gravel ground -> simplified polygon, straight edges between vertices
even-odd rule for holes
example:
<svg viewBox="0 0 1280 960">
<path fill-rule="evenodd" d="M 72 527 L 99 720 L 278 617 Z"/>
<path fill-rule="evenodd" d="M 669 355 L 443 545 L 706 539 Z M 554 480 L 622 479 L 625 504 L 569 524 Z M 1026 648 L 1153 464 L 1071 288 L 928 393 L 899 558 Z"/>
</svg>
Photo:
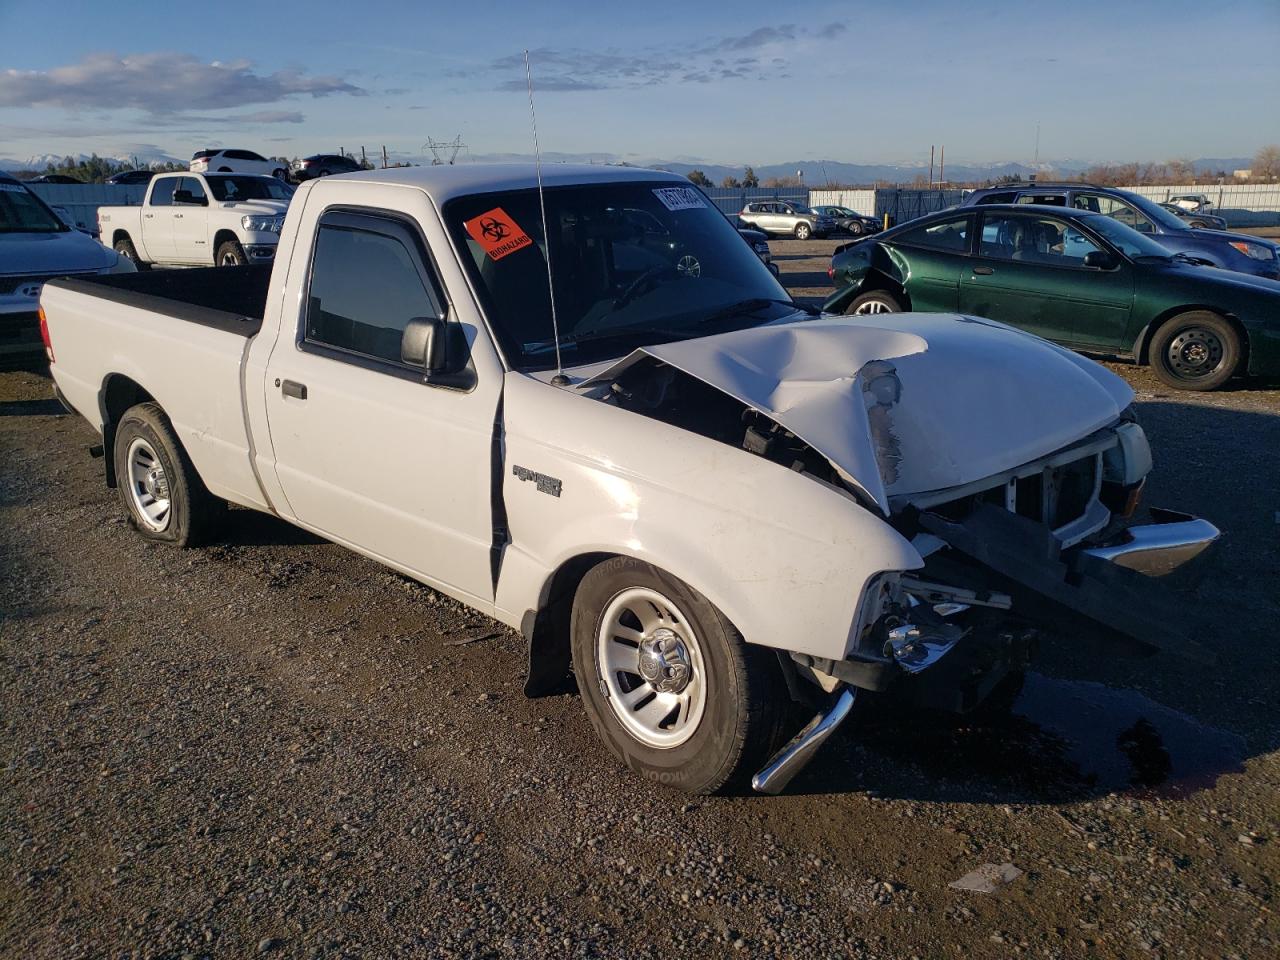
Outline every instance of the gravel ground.
<svg viewBox="0 0 1280 960">
<path fill-rule="evenodd" d="M 1280 809 L 1274 625 L 1280 610 L 1280 391 L 1250 385 L 1208 397 L 1168 392 L 1144 371 L 1115 365 L 1135 386 L 1158 459 L 1147 501 L 1203 513 L 1227 532 L 1197 581 L 1180 582 L 1186 601 L 1212 614 L 1222 629 L 1200 639 L 1223 654 L 1213 670 L 1165 656 L 1142 660 L 1097 657 L 1086 635 L 1051 643 L 1010 720 L 965 726 L 865 712 L 847 725 L 785 796 L 689 799 L 630 777 L 596 743 L 575 695 L 528 701 L 520 692 L 523 650 L 518 636 L 419 585 L 265 516 L 233 510 L 224 544 L 195 552 L 149 545 L 130 532 L 87 447 L 95 438 L 86 424 L 61 413 L 40 373 L 0 372 L 0 956 L 21 958 L 322 956 L 611 957 L 1275 957 L 1279 952 Z M 831 242 L 774 242 L 785 278 L 799 296 L 823 297 Z M 1024 873 L 986 895 L 947 886 L 979 865 L 1010 863 Z"/>
</svg>

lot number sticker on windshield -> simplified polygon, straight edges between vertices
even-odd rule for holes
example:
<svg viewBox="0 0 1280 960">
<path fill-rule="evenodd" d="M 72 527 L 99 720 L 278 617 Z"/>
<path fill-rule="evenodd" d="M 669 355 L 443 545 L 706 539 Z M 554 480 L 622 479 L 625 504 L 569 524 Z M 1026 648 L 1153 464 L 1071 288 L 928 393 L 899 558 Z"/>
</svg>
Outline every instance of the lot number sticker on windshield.
<svg viewBox="0 0 1280 960">
<path fill-rule="evenodd" d="M 25 188 L 20 185 L 16 184 L 0 183 L 0 192 L 26 193 Z"/>
<path fill-rule="evenodd" d="M 705 208 L 706 205 L 700 193 L 692 187 L 673 187 L 656 189 L 652 191 L 669 211 L 676 211 Z"/>
<path fill-rule="evenodd" d="M 532 240 L 500 206 L 463 223 L 468 233 L 482 248 L 492 260 L 497 261 L 508 255 L 533 244 Z"/>
</svg>

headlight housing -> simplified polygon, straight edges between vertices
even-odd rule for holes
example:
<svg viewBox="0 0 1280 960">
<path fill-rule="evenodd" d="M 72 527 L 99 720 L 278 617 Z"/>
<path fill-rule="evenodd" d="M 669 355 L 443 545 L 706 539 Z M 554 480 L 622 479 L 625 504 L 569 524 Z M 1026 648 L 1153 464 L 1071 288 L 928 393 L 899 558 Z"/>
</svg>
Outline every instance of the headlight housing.
<svg viewBox="0 0 1280 960">
<path fill-rule="evenodd" d="M 246 215 L 241 218 L 242 226 L 246 231 L 280 233 L 284 217 L 278 216 L 268 216 Z"/>
<path fill-rule="evenodd" d="M 1276 251 L 1270 247 L 1245 241 L 1231 241 L 1231 246 L 1252 259 L 1263 261 L 1276 260 Z"/>
</svg>

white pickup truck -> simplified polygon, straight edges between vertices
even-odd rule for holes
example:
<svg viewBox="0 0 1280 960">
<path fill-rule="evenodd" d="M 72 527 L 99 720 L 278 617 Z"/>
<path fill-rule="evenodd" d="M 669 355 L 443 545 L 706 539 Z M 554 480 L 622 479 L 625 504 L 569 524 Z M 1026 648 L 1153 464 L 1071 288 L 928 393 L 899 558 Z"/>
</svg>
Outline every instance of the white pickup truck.
<svg viewBox="0 0 1280 960">
<path fill-rule="evenodd" d="M 108 480 L 141 536 L 187 546 L 216 538 L 227 501 L 276 515 L 415 578 L 523 632 L 529 644 L 528 694 L 554 689 L 574 674 L 591 722 L 613 752 L 641 775 L 691 791 L 712 791 L 753 770 L 756 789 L 779 791 L 846 715 L 859 691 L 964 711 L 1015 690 L 1030 651 L 1027 619 L 1082 615 L 1111 638 L 1198 654 L 1173 602 L 1152 578 L 1196 554 L 1218 535 L 1206 521 L 1162 512 L 1137 527 L 1130 523 L 1151 459 L 1126 383 L 1092 361 L 996 322 L 949 315 L 816 316 L 799 309 L 709 200 L 678 176 L 628 168 L 552 166 L 540 192 L 532 167 L 475 165 L 366 172 L 304 184 L 288 212 L 277 265 L 50 282 L 41 297 L 49 356 L 60 397 L 101 432 Z M 797 702 L 815 719 L 784 744 Z"/>
<path fill-rule="evenodd" d="M 154 176 L 141 206 L 103 206 L 97 211 L 100 240 L 142 269 L 154 264 L 196 266 L 227 266 L 271 262 L 275 255 L 284 217 L 294 189 L 273 177 L 239 174 L 172 173 Z"/>
</svg>

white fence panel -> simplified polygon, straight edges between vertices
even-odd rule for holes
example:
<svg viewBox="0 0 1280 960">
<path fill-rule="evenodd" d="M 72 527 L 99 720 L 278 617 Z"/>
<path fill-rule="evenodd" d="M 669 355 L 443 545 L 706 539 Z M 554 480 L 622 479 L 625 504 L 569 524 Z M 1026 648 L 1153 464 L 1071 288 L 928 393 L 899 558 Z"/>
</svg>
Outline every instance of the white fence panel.
<svg viewBox="0 0 1280 960">
<path fill-rule="evenodd" d="M 148 185 L 82 184 L 30 184 L 29 188 L 49 205 L 64 208 L 71 216 L 76 227 L 97 231 L 97 207 L 112 205 L 140 205 L 145 197 Z"/>
<path fill-rule="evenodd" d="M 809 206 L 836 205 L 848 208 L 861 215 L 872 216 L 876 215 L 876 191 L 872 189 L 838 189 L 834 190 L 809 190 Z"/>
</svg>

